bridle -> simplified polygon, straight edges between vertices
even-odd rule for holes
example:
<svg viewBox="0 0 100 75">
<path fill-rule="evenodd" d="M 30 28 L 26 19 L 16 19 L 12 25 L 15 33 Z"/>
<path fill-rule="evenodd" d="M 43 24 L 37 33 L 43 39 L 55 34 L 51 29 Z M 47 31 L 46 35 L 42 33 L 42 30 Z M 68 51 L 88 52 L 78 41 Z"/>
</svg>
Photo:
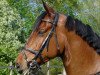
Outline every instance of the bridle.
<svg viewBox="0 0 100 75">
<path fill-rule="evenodd" d="M 25 46 L 22 52 L 24 56 L 27 63 L 27 65 L 30 70 L 33 70 L 34 68 L 37 68 L 39 70 L 40 69 L 40 66 L 39 63 L 37 61 L 38 57 L 44 63 L 45 63 L 45 61 L 41 55 L 41 54 L 43 51 L 45 47 L 47 50 L 48 51 L 48 46 L 49 46 L 50 39 L 54 33 L 55 42 L 56 42 L 57 49 L 59 50 L 59 44 L 58 44 L 57 35 L 56 35 L 56 26 L 57 26 L 58 20 L 59 19 L 59 14 L 58 13 L 55 13 L 55 16 L 53 21 L 49 21 L 50 20 L 42 19 L 42 21 L 46 22 L 51 23 L 52 26 L 51 29 L 43 42 L 39 50 L 34 50 L 30 48 L 26 48 Z M 36 56 L 32 59 L 32 61 L 30 62 L 27 60 L 27 57 L 25 53 L 25 51 L 28 51 Z M 26 50 L 24 51 L 24 50 Z M 49 58 L 48 58 L 49 59 Z"/>
</svg>

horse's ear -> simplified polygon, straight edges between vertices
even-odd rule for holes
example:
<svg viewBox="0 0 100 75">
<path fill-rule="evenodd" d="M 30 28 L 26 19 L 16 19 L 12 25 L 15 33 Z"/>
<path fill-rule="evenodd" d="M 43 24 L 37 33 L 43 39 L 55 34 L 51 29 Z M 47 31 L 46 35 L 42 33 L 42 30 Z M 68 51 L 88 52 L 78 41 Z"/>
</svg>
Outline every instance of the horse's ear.
<svg viewBox="0 0 100 75">
<path fill-rule="evenodd" d="M 54 12 L 53 8 L 49 7 L 43 0 L 42 1 L 44 8 L 49 16 L 51 16 L 55 11 Z"/>
</svg>

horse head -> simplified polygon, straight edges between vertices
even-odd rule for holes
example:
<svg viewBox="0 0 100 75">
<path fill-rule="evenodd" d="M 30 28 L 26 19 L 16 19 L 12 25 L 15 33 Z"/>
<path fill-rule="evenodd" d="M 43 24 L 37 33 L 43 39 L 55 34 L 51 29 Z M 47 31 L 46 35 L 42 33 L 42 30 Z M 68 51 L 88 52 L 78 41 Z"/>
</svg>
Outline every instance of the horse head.
<svg viewBox="0 0 100 75">
<path fill-rule="evenodd" d="M 62 56 L 64 53 L 65 48 L 68 49 L 64 46 L 67 44 L 67 41 L 65 45 L 66 32 L 65 25 L 67 17 L 65 15 L 61 14 L 58 13 L 53 10 L 55 9 L 53 9 L 47 5 L 47 4 L 43 2 L 43 5 L 46 11 L 41 14 L 37 19 L 35 23 L 35 25 L 34 29 L 31 34 L 27 42 L 22 50 L 19 54 L 16 61 L 16 66 L 18 70 L 21 73 L 25 73 L 23 74 L 30 72 L 32 72 L 34 74 L 33 72 L 37 69 L 40 69 L 40 65 L 45 63 L 49 61 L 51 59 L 55 57 L 59 56 L 63 58 Z"/>
</svg>

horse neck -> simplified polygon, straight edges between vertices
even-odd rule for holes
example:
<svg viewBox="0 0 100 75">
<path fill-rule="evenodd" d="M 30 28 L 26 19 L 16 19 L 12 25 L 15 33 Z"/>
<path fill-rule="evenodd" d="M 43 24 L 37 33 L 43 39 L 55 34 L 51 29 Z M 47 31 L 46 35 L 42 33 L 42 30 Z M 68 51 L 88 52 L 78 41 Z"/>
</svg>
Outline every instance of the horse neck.
<svg viewBox="0 0 100 75">
<path fill-rule="evenodd" d="M 70 52 L 69 50 L 70 54 L 70 59 L 71 59 L 69 64 L 68 65 L 66 59 L 64 60 L 63 61 L 65 68 L 68 73 L 68 75 L 88 75 L 90 72 L 92 74 L 96 72 L 97 71 L 98 73 L 98 70 L 100 71 L 100 69 L 99 67 L 99 69 L 97 67 L 99 66 L 100 67 L 99 62 L 100 62 L 100 57 L 95 51 L 92 47 L 90 47 L 88 43 L 81 38 L 81 37 L 77 35 L 73 32 L 70 32 L 66 34 L 68 43 L 70 48 Z M 67 51 L 68 50 L 65 50 L 65 54 Z M 65 55 L 67 58 L 66 54 Z"/>
</svg>

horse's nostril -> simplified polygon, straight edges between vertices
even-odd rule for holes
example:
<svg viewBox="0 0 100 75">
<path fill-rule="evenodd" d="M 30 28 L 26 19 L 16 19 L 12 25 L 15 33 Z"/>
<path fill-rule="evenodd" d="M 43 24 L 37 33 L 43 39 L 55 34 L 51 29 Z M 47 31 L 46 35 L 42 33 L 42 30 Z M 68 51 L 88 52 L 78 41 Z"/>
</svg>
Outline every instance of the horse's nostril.
<svg viewBox="0 0 100 75">
<path fill-rule="evenodd" d="M 17 62 L 16 64 L 16 67 L 17 69 L 21 67 L 20 66 Z"/>
<path fill-rule="evenodd" d="M 17 63 L 16 62 L 16 66 L 18 73 L 22 74 L 23 72 L 24 71 L 20 69 L 20 65 Z"/>
</svg>

